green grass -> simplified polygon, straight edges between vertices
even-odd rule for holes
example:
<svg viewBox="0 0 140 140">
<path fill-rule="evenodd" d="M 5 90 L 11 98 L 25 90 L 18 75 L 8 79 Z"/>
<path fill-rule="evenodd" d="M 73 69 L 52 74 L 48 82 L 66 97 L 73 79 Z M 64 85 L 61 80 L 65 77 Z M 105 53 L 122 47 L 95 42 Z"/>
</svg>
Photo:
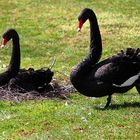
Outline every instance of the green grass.
<svg viewBox="0 0 140 140">
<path fill-rule="evenodd" d="M 105 103 L 105 99 L 99 99 L 93 100 L 92 98 L 88 98 L 75 94 L 71 95 L 70 101 L 51 100 L 43 101 L 30 101 L 19 103 L 1 102 L 0 106 L 1 110 L 0 121 L 0 132 L 1 136 L 0 138 L 15 139 L 53 139 L 51 140 L 58 139 L 92 139 L 139 139 L 140 135 L 139 109 L 139 100 L 137 96 L 135 91 L 134 93 L 123 95 L 120 97 L 113 95 L 114 99 L 113 104 L 109 109 L 104 111 L 99 108 L 101 106 Z"/>
<path fill-rule="evenodd" d="M 77 17 L 81 10 L 86 7 L 92 8 L 96 13 L 99 23 L 103 44 L 103 51 L 102 60 L 114 54 L 120 50 L 129 47 L 139 48 L 140 44 L 140 0 L 116 0 L 112 1 L 108 0 L 56 0 L 11 0 L 7 1 L 1 0 L 0 5 L 1 12 L 0 13 L 0 31 L 1 35 L 7 28 L 15 28 L 18 32 L 20 36 L 21 52 L 21 67 L 23 68 L 34 67 L 35 69 L 49 66 L 55 57 L 56 61 L 53 71 L 55 72 L 54 78 L 56 78 L 63 82 L 69 80 L 69 75 L 72 68 L 85 57 L 88 51 L 89 39 L 89 25 L 87 21 L 84 26 L 81 33 L 77 33 Z M 106 103 L 106 97 L 93 100 L 92 98 L 88 98 L 79 94 L 71 94 L 68 101 L 55 100 L 35 101 L 27 101 L 19 103 L 4 101 L 0 101 L 0 139 L 29 139 L 33 140 L 38 139 L 44 140 L 48 139 L 53 140 L 60 140 L 64 139 L 69 140 L 95 140 L 110 140 L 119 139 L 136 140 L 140 139 L 140 97 L 136 90 L 134 88 L 125 94 L 113 96 L 113 105 L 107 110 L 102 110 L 98 108 Z M 10 59 L 11 47 L 11 41 L 6 49 L 1 50 L 0 55 L 1 65 L 3 64 L 8 65 Z"/>
</svg>

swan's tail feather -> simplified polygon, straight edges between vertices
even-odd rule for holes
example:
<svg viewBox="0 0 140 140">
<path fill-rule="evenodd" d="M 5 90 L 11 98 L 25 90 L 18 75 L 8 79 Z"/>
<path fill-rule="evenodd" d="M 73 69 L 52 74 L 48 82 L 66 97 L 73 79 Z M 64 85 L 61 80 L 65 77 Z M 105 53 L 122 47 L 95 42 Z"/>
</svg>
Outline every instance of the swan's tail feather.
<svg viewBox="0 0 140 140">
<path fill-rule="evenodd" d="M 126 55 L 132 56 L 136 56 L 140 53 L 140 49 L 138 47 L 137 49 L 131 48 L 127 48 L 126 53 Z"/>
<path fill-rule="evenodd" d="M 130 58 L 135 62 L 140 62 L 140 48 L 134 49 L 136 48 L 127 48 L 126 51 L 122 50 L 117 54 L 119 55 L 123 56 L 122 55 Z"/>
</svg>

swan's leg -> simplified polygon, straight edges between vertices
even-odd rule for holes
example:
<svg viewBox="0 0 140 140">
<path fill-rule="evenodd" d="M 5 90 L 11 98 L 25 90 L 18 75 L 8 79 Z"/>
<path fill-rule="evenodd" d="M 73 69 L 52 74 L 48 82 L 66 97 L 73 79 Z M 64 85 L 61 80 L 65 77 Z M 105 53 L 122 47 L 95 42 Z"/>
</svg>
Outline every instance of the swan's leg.
<svg viewBox="0 0 140 140">
<path fill-rule="evenodd" d="M 104 109 L 108 108 L 111 102 L 111 100 L 112 96 L 110 94 L 107 99 L 107 102 L 104 108 L 106 108 Z"/>
</svg>

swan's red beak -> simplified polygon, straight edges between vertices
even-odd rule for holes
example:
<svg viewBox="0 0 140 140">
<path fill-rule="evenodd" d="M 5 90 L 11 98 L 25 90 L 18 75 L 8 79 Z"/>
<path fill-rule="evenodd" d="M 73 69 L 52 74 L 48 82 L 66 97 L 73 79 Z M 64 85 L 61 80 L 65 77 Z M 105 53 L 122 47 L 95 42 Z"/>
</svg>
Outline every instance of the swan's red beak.
<svg viewBox="0 0 140 140">
<path fill-rule="evenodd" d="M 4 38 L 2 39 L 1 48 L 4 48 L 8 41 L 6 38 Z"/>
<path fill-rule="evenodd" d="M 79 20 L 78 23 L 78 32 L 80 32 L 83 25 L 83 21 L 81 20 Z"/>
</svg>

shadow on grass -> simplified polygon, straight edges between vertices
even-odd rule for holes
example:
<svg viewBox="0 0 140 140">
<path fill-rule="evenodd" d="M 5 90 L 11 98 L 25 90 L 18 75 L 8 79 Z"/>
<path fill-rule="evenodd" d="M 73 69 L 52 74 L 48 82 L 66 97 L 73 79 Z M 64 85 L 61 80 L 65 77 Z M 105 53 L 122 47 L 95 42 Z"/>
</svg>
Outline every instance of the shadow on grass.
<svg viewBox="0 0 140 140">
<path fill-rule="evenodd" d="M 135 102 L 131 103 L 133 102 L 129 103 L 125 102 L 122 104 L 112 104 L 107 108 L 106 109 L 101 107 L 95 107 L 95 109 L 100 110 L 111 110 L 118 109 L 131 107 L 135 108 L 136 107 L 140 107 L 140 103 L 139 102 Z"/>
</svg>

